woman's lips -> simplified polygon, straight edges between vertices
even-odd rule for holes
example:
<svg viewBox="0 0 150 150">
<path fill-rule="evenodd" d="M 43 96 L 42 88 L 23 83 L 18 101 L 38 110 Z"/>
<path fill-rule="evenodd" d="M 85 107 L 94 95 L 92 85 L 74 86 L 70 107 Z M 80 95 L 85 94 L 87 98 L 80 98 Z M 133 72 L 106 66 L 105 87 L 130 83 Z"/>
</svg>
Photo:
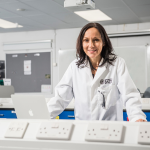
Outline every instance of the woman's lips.
<svg viewBox="0 0 150 150">
<path fill-rule="evenodd" d="M 89 53 L 93 53 L 97 51 L 96 50 L 88 50 Z"/>
</svg>

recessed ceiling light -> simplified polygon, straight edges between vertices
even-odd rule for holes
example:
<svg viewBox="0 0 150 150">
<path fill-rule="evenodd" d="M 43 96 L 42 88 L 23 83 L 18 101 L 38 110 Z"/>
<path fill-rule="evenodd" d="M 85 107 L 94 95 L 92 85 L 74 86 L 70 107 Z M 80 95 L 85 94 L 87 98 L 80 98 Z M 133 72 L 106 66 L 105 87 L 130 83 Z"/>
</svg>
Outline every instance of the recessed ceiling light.
<svg viewBox="0 0 150 150">
<path fill-rule="evenodd" d="M 13 28 L 22 27 L 24 26 L 18 25 L 18 23 L 14 23 L 1 19 L 0 20 L 0 27 L 3 28 Z"/>
<path fill-rule="evenodd" d="M 100 21 L 111 20 L 113 20 L 101 11 L 99 10 L 89 10 L 87 11 L 78 11 L 74 12 L 74 13 L 87 20 L 91 22 L 94 21 Z"/>
<path fill-rule="evenodd" d="M 19 11 L 25 11 L 25 9 L 21 8 L 19 8 L 15 10 Z"/>
</svg>

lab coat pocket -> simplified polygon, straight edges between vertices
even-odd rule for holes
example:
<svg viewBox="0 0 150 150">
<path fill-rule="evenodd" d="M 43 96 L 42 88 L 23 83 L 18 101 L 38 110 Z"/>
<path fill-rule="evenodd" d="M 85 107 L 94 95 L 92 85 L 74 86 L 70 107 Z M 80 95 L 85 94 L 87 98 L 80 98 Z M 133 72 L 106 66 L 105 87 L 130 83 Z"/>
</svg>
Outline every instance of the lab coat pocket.
<svg viewBox="0 0 150 150">
<path fill-rule="evenodd" d="M 110 107 L 115 105 L 117 100 L 117 86 L 115 85 L 109 85 L 111 86 L 99 87 L 98 90 L 99 94 L 98 95 L 99 100 L 104 101 L 102 103 L 102 107 L 105 109 L 109 109 Z M 99 98 L 100 97 L 102 98 Z"/>
</svg>

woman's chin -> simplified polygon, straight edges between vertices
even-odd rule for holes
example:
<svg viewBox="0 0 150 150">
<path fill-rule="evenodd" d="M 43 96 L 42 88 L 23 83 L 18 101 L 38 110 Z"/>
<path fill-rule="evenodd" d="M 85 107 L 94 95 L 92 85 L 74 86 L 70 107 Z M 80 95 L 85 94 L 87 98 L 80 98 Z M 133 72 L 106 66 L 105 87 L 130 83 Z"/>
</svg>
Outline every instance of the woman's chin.
<svg viewBox="0 0 150 150">
<path fill-rule="evenodd" d="M 88 57 L 92 59 L 96 59 L 98 57 L 95 55 L 88 55 Z"/>
</svg>

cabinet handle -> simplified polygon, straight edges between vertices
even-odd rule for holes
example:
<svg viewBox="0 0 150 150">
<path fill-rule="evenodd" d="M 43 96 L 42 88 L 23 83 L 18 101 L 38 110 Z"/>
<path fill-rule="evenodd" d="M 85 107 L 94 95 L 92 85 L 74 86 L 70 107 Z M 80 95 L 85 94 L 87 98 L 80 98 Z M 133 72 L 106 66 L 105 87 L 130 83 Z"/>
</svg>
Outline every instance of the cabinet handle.
<svg viewBox="0 0 150 150">
<path fill-rule="evenodd" d="M 15 111 L 11 111 L 11 113 L 15 113 Z"/>
<path fill-rule="evenodd" d="M 74 118 L 76 116 L 69 116 L 68 114 L 68 118 Z"/>
<path fill-rule="evenodd" d="M 4 114 L 0 114 L 0 116 L 4 116 Z"/>
</svg>

